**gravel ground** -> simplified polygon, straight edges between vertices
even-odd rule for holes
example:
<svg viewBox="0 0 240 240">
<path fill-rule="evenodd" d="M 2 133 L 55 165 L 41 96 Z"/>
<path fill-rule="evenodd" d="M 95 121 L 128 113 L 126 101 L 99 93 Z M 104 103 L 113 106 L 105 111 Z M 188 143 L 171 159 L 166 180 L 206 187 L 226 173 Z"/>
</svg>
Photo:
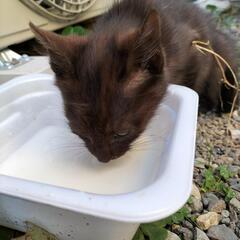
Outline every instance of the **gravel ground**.
<svg viewBox="0 0 240 240">
<path fill-rule="evenodd" d="M 197 138 L 196 155 L 194 171 L 194 179 L 192 195 L 185 207 L 189 210 L 190 214 L 185 219 L 178 224 L 168 225 L 169 234 L 167 240 L 177 240 L 181 239 L 188 240 L 236 240 L 240 239 L 240 138 L 240 112 L 239 105 L 237 110 L 234 115 L 234 120 L 232 124 L 232 135 L 228 133 L 227 128 L 228 118 L 228 114 L 224 114 L 220 116 L 214 113 L 210 112 L 206 114 L 199 114 L 198 123 Z M 227 13 L 223 19 L 219 21 L 221 28 L 226 32 L 231 34 L 237 41 L 237 46 L 240 50 L 240 12 L 234 8 Z"/>
</svg>

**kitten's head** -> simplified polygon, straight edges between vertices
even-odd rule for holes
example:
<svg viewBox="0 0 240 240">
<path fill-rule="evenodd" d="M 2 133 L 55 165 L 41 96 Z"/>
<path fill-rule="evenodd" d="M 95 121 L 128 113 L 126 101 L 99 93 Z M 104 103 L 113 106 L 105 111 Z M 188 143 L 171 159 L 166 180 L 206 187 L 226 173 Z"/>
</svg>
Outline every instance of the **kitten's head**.
<svg viewBox="0 0 240 240">
<path fill-rule="evenodd" d="M 146 126 L 153 115 L 166 90 L 166 83 L 163 69 L 164 63 L 164 59 L 160 44 L 161 39 L 159 18 L 156 11 L 151 11 L 141 26 L 123 31 L 110 32 L 93 32 L 87 37 L 70 36 L 66 37 L 42 30 L 30 24 L 31 28 L 38 39 L 47 50 L 50 57 L 50 63 L 52 68 L 56 75 L 56 84 L 59 88 L 63 97 L 66 116 L 69 120 L 69 124 L 73 132 L 83 139 L 90 152 L 97 157 L 99 161 L 106 162 L 121 156 L 132 147 L 130 146 L 138 136 L 145 130 Z"/>
</svg>

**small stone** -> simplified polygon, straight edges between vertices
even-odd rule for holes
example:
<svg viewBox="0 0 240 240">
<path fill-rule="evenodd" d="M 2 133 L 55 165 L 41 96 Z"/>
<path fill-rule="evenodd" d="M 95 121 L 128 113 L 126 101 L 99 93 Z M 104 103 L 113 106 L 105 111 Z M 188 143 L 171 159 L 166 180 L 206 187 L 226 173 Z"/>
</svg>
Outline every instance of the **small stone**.
<svg viewBox="0 0 240 240">
<path fill-rule="evenodd" d="M 240 192 L 238 191 L 234 191 L 235 193 L 235 198 L 240 201 Z"/>
<path fill-rule="evenodd" d="M 181 240 L 180 237 L 179 238 L 176 234 L 169 231 L 168 230 L 168 235 L 166 239 L 167 240 Z"/>
<path fill-rule="evenodd" d="M 222 224 L 229 225 L 230 223 L 230 218 L 223 218 L 221 221 Z"/>
<path fill-rule="evenodd" d="M 238 221 L 238 217 L 237 212 L 233 209 L 235 208 L 230 205 L 229 207 L 230 211 L 230 218 L 233 223 L 236 223 Z"/>
<path fill-rule="evenodd" d="M 225 152 L 222 148 L 218 146 L 214 146 L 213 150 L 215 154 L 220 155 L 224 155 L 225 153 Z"/>
<path fill-rule="evenodd" d="M 201 194 L 197 186 L 193 183 L 192 188 L 191 196 L 192 196 L 197 199 L 200 200 L 201 200 Z"/>
<path fill-rule="evenodd" d="M 230 129 L 230 131 L 231 137 L 233 141 L 238 143 L 239 141 L 240 143 L 240 130 L 238 129 Z"/>
<path fill-rule="evenodd" d="M 220 158 L 219 157 L 218 162 L 220 164 L 232 164 L 234 162 L 234 158 L 225 156 L 224 156 Z"/>
<path fill-rule="evenodd" d="M 209 203 L 215 202 L 219 200 L 217 196 L 213 193 L 209 192 L 211 193 L 208 193 L 204 194 L 204 198 L 207 198 L 209 201 Z"/>
<path fill-rule="evenodd" d="M 222 210 L 226 209 L 226 206 L 225 201 L 221 200 L 217 200 L 216 202 L 212 201 L 210 201 L 208 208 L 209 211 L 212 212 L 221 213 L 222 211 Z"/>
<path fill-rule="evenodd" d="M 208 237 L 215 240 L 238 240 L 238 238 L 232 230 L 224 225 L 217 225 L 219 226 L 214 226 L 209 229 L 207 233 Z"/>
<path fill-rule="evenodd" d="M 181 226 L 177 224 L 173 224 L 172 227 L 172 231 L 176 232 L 180 232 L 179 231 L 181 227 Z"/>
<path fill-rule="evenodd" d="M 239 179 L 234 178 L 230 178 L 229 180 L 228 178 L 228 181 L 230 185 L 234 185 L 239 183 Z"/>
<path fill-rule="evenodd" d="M 195 228 L 195 231 L 194 240 L 209 240 L 209 239 L 205 232 L 204 232 L 198 228 Z"/>
<path fill-rule="evenodd" d="M 238 227 L 235 231 L 236 234 L 239 238 L 240 236 L 240 229 Z"/>
<path fill-rule="evenodd" d="M 229 227 L 232 231 L 235 231 L 236 229 L 236 223 L 234 222 L 230 222 Z"/>
<path fill-rule="evenodd" d="M 192 240 L 193 239 L 193 235 L 192 231 L 191 231 L 187 228 L 185 228 L 181 227 L 180 231 L 183 235 L 183 239 L 186 240 Z"/>
<path fill-rule="evenodd" d="M 219 167 L 218 164 L 214 163 L 210 165 L 214 171 L 216 169 Z"/>
<path fill-rule="evenodd" d="M 235 198 L 231 199 L 231 200 L 229 204 L 239 211 L 240 211 L 240 201 Z"/>
<path fill-rule="evenodd" d="M 194 166 L 201 169 L 205 169 L 205 165 L 208 165 L 208 162 L 202 158 L 196 158 L 195 161 L 194 165 L 196 165 Z"/>
<path fill-rule="evenodd" d="M 230 164 L 229 169 L 235 177 L 237 175 L 240 173 L 240 167 L 239 166 L 231 165 Z"/>
<path fill-rule="evenodd" d="M 223 216 L 221 217 L 227 218 L 231 215 L 230 214 L 228 210 L 222 210 L 221 215 Z"/>
<path fill-rule="evenodd" d="M 240 183 L 235 184 L 231 185 L 231 188 L 237 191 L 240 191 Z"/>
<path fill-rule="evenodd" d="M 240 111 L 236 110 L 233 112 L 233 119 L 240 122 Z"/>
<path fill-rule="evenodd" d="M 197 224 L 198 225 L 200 229 L 205 230 L 209 229 L 211 226 L 218 225 L 220 220 L 220 215 L 214 212 L 210 212 L 199 216 L 196 220 Z"/>
<path fill-rule="evenodd" d="M 182 222 L 183 227 L 185 227 L 191 230 L 194 228 L 192 224 L 193 223 L 189 223 L 191 222 L 185 220 L 185 221 Z"/>
<path fill-rule="evenodd" d="M 192 202 L 191 200 L 190 206 L 192 210 L 192 212 L 198 212 L 198 213 L 202 212 L 203 208 L 203 205 L 201 200 L 197 199 L 194 197 L 192 197 Z"/>
<path fill-rule="evenodd" d="M 209 204 L 209 200 L 207 198 L 203 198 L 203 205 L 206 209 L 207 208 Z"/>
<path fill-rule="evenodd" d="M 185 207 L 188 211 L 189 212 L 191 213 L 192 211 L 191 206 L 190 208 L 189 204 L 186 204 Z"/>
<path fill-rule="evenodd" d="M 226 205 L 224 201 L 223 200 L 219 200 L 219 199 L 215 194 L 211 193 L 207 193 L 203 196 L 205 197 L 203 198 L 208 200 L 208 211 L 212 212 L 216 212 L 219 213 L 224 209 L 226 208 Z"/>
</svg>

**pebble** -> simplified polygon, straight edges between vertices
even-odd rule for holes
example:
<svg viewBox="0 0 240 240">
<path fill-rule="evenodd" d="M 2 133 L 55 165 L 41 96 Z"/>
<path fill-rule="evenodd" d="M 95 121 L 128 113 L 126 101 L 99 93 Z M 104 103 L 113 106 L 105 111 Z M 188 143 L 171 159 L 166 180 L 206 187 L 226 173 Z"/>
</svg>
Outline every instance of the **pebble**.
<svg viewBox="0 0 240 240">
<path fill-rule="evenodd" d="M 231 165 L 230 164 L 229 169 L 235 177 L 237 175 L 240 173 L 240 167 L 239 166 Z"/>
<path fill-rule="evenodd" d="M 219 199 L 215 194 L 210 192 L 205 194 L 203 199 L 205 199 L 203 200 L 207 202 L 205 203 L 209 203 L 205 205 L 208 207 L 208 211 L 213 212 L 222 213 L 220 212 L 226 208 L 226 205 L 224 201 L 223 200 L 219 200 Z"/>
<path fill-rule="evenodd" d="M 202 158 L 199 157 L 195 159 L 195 161 L 194 166 L 201 169 L 205 169 L 205 165 L 208 165 L 208 162 Z"/>
<path fill-rule="evenodd" d="M 190 206 L 192 210 L 192 212 L 198 212 L 198 213 L 202 212 L 203 208 L 203 205 L 201 200 L 197 199 L 194 197 L 193 196 L 191 200 Z"/>
<path fill-rule="evenodd" d="M 212 212 L 221 213 L 222 211 L 222 210 L 226 209 L 226 206 L 225 201 L 221 200 L 217 200 L 216 202 L 212 201 L 212 202 L 210 201 L 208 208 L 209 211 Z"/>
<path fill-rule="evenodd" d="M 240 141 L 240 130 L 238 129 L 230 129 L 230 132 L 232 140 L 236 143 L 239 143 Z"/>
<path fill-rule="evenodd" d="M 237 223 L 239 219 L 238 218 L 237 212 L 235 210 L 233 206 L 232 208 L 231 204 L 229 208 L 230 210 L 230 218 L 233 223 Z"/>
<path fill-rule="evenodd" d="M 236 229 L 236 223 L 234 222 L 230 222 L 229 227 L 232 231 L 235 231 Z"/>
<path fill-rule="evenodd" d="M 239 183 L 239 179 L 234 178 L 230 178 L 229 180 L 228 178 L 228 182 L 231 186 L 234 185 L 235 185 Z"/>
<path fill-rule="evenodd" d="M 191 196 L 192 196 L 197 199 L 200 200 L 201 200 L 201 194 L 197 186 L 193 183 L 192 188 Z"/>
<path fill-rule="evenodd" d="M 217 225 L 219 226 L 214 226 L 209 229 L 207 233 L 208 237 L 215 240 L 238 240 L 238 238 L 232 230 L 224 225 Z"/>
<path fill-rule="evenodd" d="M 229 225 L 230 223 L 230 218 L 222 218 L 221 222 L 222 224 Z"/>
<path fill-rule="evenodd" d="M 190 223 L 190 222 L 185 220 L 185 221 L 182 222 L 182 226 L 187 228 L 191 230 L 194 228 L 192 223 Z"/>
<path fill-rule="evenodd" d="M 240 183 L 235 184 L 231 185 L 231 188 L 237 191 L 240 191 Z"/>
<path fill-rule="evenodd" d="M 181 240 L 180 237 L 179 238 L 176 234 L 169 231 L 168 230 L 168 234 L 166 239 L 164 240 Z"/>
<path fill-rule="evenodd" d="M 172 231 L 179 233 L 179 231 L 181 227 L 181 226 L 177 224 L 173 224 L 172 227 Z"/>
<path fill-rule="evenodd" d="M 193 239 L 193 235 L 192 231 L 187 228 L 181 227 L 180 231 L 183 235 L 183 239 L 186 240 L 192 240 Z"/>
<path fill-rule="evenodd" d="M 211 226 L 218 225 L 220 220 L 220 215 L 214 212 L 208 212 L 208 213 L 201 215 L 196 219 L 196 222 L 198 226 L 200 229 L 205 230 L 209 229 Z"/>
<path fill-rule="evenodd" d="M 206 209 L 207 208 L 209 204 L 209 200 L 207 198 L 203 198 L 203 205 Z"/>
<path fill-rule="evenodd" d="M 204 232 L 198 228 L 195 228 L 194 240 L 209 240 L 209 239 L 205 232 Z"/>
<path fill-rule="evenodd" d="M 230 212 L 227 210 L 222 210 L 221 215 L 223 216 L 221 217 L 228 218 L 230 216 Z"/>
<path fill-rule="evenodd" d="M 231 200 L 229 204 L 239 211 L 240 213 L 240 201 L 235 198 L 231 199 Z"/>
<path fill-rule="evenodd" d="M 237 110 L 236 109 L 233 113 L 233 119 L 240 122 L 240 112 Z"/>
<path fill-rule="evenodd" d="M 238 227 L 235 231 L 236 234 L 239 238 L 240 236 L 240 229 Z"/>
<path fill-rule="evenodd" d="M 214 171 L 216 169 L 219 167 L 218 164 L 214 163 L 210 165 Z"/>
<path fill-rule="evenodd" d="M 222 148 L 218 146 L 214 146 L 214 150 L 215 154 L 220 155 L 224 155 L 225 153 L 225 152 Z M 216 134 L 218 134 L 217 131 Z"/>
</svg>

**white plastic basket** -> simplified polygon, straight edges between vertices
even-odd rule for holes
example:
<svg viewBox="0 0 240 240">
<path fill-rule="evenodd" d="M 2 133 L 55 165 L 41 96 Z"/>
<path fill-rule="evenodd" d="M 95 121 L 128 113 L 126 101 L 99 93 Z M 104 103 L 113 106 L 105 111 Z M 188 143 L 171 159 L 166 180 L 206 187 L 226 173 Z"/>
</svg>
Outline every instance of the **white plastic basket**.
<svg viewBox="0 0 240 240">
<path fill-rule="evenodd" d="M 73 20 L 81 13 L 85 11 L 91 7 L 96 1 L 97 0 L 21 0 L 22 2 L 35 11 L 44 16 L 54 21 L 58 21 L 63 22 Z"/>
</svg>

